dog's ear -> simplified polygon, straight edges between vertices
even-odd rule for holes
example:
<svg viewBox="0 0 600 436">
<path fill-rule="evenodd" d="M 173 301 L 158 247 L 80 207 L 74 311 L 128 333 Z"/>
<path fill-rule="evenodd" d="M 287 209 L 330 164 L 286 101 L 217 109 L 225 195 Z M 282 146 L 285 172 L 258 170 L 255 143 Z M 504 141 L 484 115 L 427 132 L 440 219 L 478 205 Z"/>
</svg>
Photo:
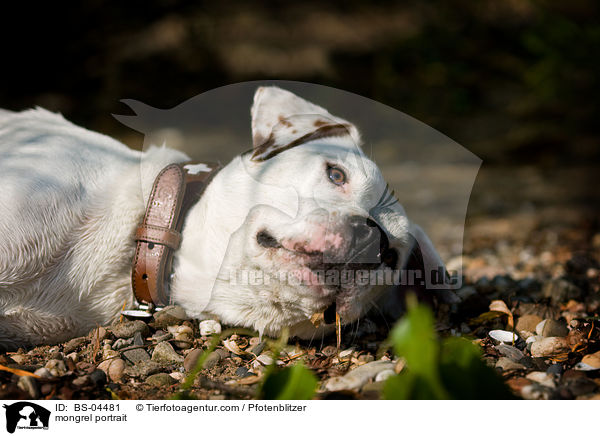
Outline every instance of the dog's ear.
<svg viewBox="0 0 600 436">
<path fill-rule="evenodd" d="M 402 281 L 398 284 L 391 287 L 380 298 L 378 302 L 383 314 L 393 320 L 399 319 L 406 312 L 406 298 L 409 293 L 416 294 L 420 301 L 428 303 L 433 306 L 440 302 L 448 304 L 456 303 L 460 300 L 451 289 L 457 287 L 452 284 L 439 284 L 442 278 L 448 278 L 444 264 L 430 239 L 421 227 L 411 223 L 409 227 L 408 238 L 405 242 L 403 252 L 395 265 L 402 273 Z"/>
<path fill-rule="evenodd" d="M 256 161 L 264 161 L 286 150 L 310 141 L 326 137 L 347 137 L 354 145 L 359 146 L 360 138 L 358 131 L 354 125 L 343 119 L 332 115 L 325 109 L 301 98 L 290 92 L 277 87 L 259 87 L 255 93 L 253 105 L 251 109 L 252 122 L 253 152 L 251 160 Z"/>
<path fill-rule="evenodd" d="M 408 284 L 408 288 L 412 287 L 419 293 L 425 293 L 423 297 L 435 297 L 436 299 L 447 303 L 456 302 L 457 296 L 450 290 L 455 287 L 446 269 L 445 265 L 430 239 L 423 229 L 419 226 L 411 223 L 409 233 L 409 249 L 400 267 L 406 271 L 410 277 L 411 273 L 415 279 L 413 284 Z"/>
</svg>

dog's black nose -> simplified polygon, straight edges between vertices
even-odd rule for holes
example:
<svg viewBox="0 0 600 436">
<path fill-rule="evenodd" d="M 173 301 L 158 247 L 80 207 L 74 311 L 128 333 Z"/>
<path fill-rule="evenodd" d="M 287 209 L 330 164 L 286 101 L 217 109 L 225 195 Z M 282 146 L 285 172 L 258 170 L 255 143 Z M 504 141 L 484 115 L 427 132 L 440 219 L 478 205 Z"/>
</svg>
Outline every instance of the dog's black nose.
<svg viewBox="0 0 600 436">
<path fill-rule="evenodd" d="M 352 258 L 349 262 L 362 264 L 367 263 L 381 263 L 381 254 L 389 247 L 389 243 L 386 234 L 376 222 L 369 218 L 362 216 L 351 216 L 348 221 L 351 230 L 352 238 L 351 250 L 350 254 Z"/>
</svg>

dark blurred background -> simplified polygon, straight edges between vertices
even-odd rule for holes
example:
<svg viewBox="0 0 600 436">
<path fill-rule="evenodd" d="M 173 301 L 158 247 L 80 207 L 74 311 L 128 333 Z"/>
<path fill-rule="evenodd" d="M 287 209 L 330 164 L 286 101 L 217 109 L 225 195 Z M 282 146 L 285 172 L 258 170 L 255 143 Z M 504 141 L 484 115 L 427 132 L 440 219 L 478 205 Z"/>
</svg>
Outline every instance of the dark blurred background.
<svg viewBox="0 0 600 436">
<path fill-rule="evenodd" d="M 481 157 L 485 161 L 474 192 L 470 212 L 502 217 L 518 210 L 550 220 L 573 211 L 586 211 L 585 220 L 577 218 L 574 225 L 590 227 L 586 235 L 598 231 L 598 164 L 600 157 L 598 110 L 600 66 L 600 3 L 594 0 L 418 1 L 393 2 L 389 1 L 301 2 L 206 2 L 167 0 L 150 2 L 93 0 L 84 2 L 20 2 L 0 14 L 0 39 L 2 47 L 0 106 L 16 110 L 38 105 L 60 112 L 78 124 L 115 136 L 132 146 L 141 147 L 142 137 L 114 120 L 110 113 L 128 113 L 119 99 L 132 98 L 160 108 L 170 108 L 206 90 L 236 82 L 260 79 L 283 79 L 313 82 L 354 92 L 392 106 L 434 127 Z"/>
</svg>

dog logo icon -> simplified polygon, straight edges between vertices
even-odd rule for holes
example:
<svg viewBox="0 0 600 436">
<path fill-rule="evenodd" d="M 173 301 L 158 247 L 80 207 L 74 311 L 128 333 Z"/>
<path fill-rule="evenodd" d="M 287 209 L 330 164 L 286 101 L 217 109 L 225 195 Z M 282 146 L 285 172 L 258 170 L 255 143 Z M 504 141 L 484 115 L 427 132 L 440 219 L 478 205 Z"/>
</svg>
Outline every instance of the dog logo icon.
<svg viewBox="0 0 600 436">
<path fill-rule="evenodd" d="M 17 428 L 22 429 L 48 429 L 49 421 L 51 412 L 43 407 L 31 402 L 22 401 L 7 405 L 2 405 L 6 410 L 6 428 L 9 433 L 14 433 Z"/>
</svg>

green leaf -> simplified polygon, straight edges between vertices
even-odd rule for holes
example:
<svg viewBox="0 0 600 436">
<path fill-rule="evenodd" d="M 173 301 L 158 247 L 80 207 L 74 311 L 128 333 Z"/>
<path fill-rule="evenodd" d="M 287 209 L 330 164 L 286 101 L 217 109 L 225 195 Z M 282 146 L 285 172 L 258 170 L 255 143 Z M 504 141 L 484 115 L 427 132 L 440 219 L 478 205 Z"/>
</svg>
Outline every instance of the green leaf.
<svg viewBox="0 0 600 436">
<path fill-rule="evenodd" d="M 392 331 L 391 338 L 396 354 L 403 357 L 406 361 L 408 371 L 415 374 L 413 383 L 407 380 L 407 384 L 414 383 L 427 385 L 427 391 L 432 393 L 435 398 L 447 398 L 447 394 L 444 389 L 439 376 L 439 360 L 440 345 L 435 332 L 433 315 L 430 309 L 425 306 L 416 304 L 416 299 L 408 300 L 409 310 Z M 406 392 L 413 392 L 408 387 Z"/>
<path fill-rule="evenodd" d="M 268 374 L 262 386 L 262 398 L 269 400 L 307 400 L 312 399 L 316 391 L 318 381 L 311 371 L 306 368 L 303 364 L 299 363 L 293 366 L 282 369 L 275 369 Z"/>
<path fill-rule="evenodd" d="M 440 371 L 444 385 L 452 397 L 456 399 L 511 399 L 515 398 L 496 372 L 481 360 L 481 350 L 465 338 L 450 337 L 445 339 L 442 344 L 442 355 Z"/>
<path fill-rule="evenodd" d="M 383 392 L 383 398 L 388 399 L 502 399 L 514 398 L 497 373 L 482 361 L 480 348 L 464 338 L 451 337 L 441 340 L 437 337 L 434 327 L 433 313 L 427 306 L 417 305 L 415 298 L 407 300 L 408 311 L 392 331 L 390 338 L 397 355 L 406 359 L 406 369 L 400 374 L 391 377 L 386 381 Z"/>
</svg>

